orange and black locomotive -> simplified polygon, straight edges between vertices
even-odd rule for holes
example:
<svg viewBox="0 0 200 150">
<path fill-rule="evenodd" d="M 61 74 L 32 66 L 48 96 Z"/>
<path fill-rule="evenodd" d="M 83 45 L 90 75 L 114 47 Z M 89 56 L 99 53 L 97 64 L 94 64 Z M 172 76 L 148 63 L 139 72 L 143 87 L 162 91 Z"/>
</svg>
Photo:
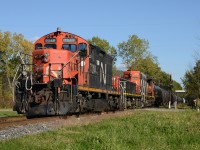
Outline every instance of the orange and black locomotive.
<svg viewBox="0 0 200 150">
<path fill-rule="evenodd" d="M 115 76 L 112 75 L 112 57 L 105 52 L 102 48 L 91 44 L 79 36 L 67 32 L 63 32 L 58 29 L 57 31 L 43 36 L 34 43 L 34 50 L 32 53 L 32 64 L 22 64 L 20 74 L 16 82 L 15 93 L 15 102 L 14 109 L 19 113 L 25 113 L 29 117 L 55 115 L 65 115 L 71 113 L 80 113 L 88 111 L 97 111 L 122 110 L 127 108 L 142 107 L 148 104 L 153 104 L 155 99 L 154 92 L 154 84 L 151 78 L 148 77 L 139 71 L 125 71 L 123 77 Z M 26 67 L 31 66 L 31 71 Z"/>
</svg>

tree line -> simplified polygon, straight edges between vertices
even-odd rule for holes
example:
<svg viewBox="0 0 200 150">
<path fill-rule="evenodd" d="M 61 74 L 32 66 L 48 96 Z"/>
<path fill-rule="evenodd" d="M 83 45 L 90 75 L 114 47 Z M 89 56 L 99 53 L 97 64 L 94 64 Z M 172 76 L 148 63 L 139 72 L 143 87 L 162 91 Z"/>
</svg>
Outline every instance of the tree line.
<svg viewBox="0 0 200 150">
<path fill-rule="evenodd" d="M 164 88 L 169 89 L 170 84 L 174 85 L 173 86 L 173 90 L 179 89 L 183 89 L 179 83 L 174 80 L 170 81 L 170 74 L 163 71 L 162 70 L 159 66 L 159 64 L 156 56 L 152 55 L 148 49 L 149 47 L 149 42 L 145 39 L 140 38 L 136 35 L 130 35 L 127 41 L 120 42 L 117 47 L 117 49 L 110 45 L 108 41 L 104 39 L 99 38 L 98 36 L 94 37 L 93 38 L 88 40 L 89 42 L 98 46 L 101 47 L 114 58 L 113 73 L 115 75 L 121 75 L 122 71 L 118 70 L 116 65 L 115 63 L 117 59 L 118 56 L 122 58 L 122 60 L 125 65 L 127 69 L 134 70 L 139 70 L 144 73 L 148 75 L 149 77 L 153 78 L 156 84 L 163 87 Z"/>
<path fill-rule="evenodd" d="M 118 44 L 116 48 L 110 44 L 107 40 L 95 36 L 87 41 L 92 44 L 96 45 L 102 48 L 109 54 L 113 57 L 113 75 L 121 75 L 122 71 L 117 68 L 116 64 L 117 57 L 121 57 L 127 69 L 135 70 L 139 70 L 153 78 L 158 85 L 168 87 L 171 83 L 170 78 L 170 74 L 167 73 L 161 70 L 157 58 L 151 54 L 148 50 L 149 46 L 149 42 L 145 39 L 141 39 L 136 35 L 130 35 L 127 41 L 124 41 Z M 15 74 L 20 64 L 26 62 L 30 61 L 31 58 L 25 57 L 25 54 L 29 54 L 33 51 L 33 47 L 34 47 L 32 42 L 24 38 L 22 34 L 13 33 L 9 32 L 4 32 L 0 31 L 0 107 L 12 107 L 12 88 L 14 83 L 13 81 L 16 75 Z M 180 84 L 173 80 L 174 89 L 181 89 Z"/>
<path fill-rule="evenodd" d="M 191 105 L 193 102 L 193 100 L 198 99 L 200 99 L 200 59 L 198 59 L 200 58 L 196 59 L 195 66 L 192 68 L 186 71 L 186 72 L 182 80 L 184 87 L 184 88 L 186 91 L 186 98 L 189 102 Z"/>
</svg>

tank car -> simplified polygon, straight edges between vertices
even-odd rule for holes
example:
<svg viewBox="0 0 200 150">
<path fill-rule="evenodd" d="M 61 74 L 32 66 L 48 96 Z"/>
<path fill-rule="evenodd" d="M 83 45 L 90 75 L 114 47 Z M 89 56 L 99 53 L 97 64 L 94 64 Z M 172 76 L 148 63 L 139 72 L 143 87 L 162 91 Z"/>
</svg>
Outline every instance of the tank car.
<svg viewBox="0 0 200 150">
<path fill-rule="evenodd" d="M 176 100 L 177 102 L 177 100 L 179 97 L 175 95 L 175 93 L 169 90 L 167 90 L 163 88 L 162 88 L 159 86 L 155 85 L 155 90 L 154 88 L 155 92 L 155 106 L 160 107 L 158 106 L 163 106 L 168 107 L 170 102 L 170 104 L 173 104 Z"/>
</svg>

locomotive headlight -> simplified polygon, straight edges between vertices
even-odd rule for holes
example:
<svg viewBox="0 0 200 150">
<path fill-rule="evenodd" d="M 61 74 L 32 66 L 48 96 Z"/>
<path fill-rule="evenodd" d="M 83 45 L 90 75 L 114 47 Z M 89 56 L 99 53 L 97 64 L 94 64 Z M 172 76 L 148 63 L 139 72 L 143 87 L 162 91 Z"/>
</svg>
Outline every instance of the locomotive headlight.
<svg viewBox="0 0 200 150">
<path fill-rule="evenodd" d="M 47 63 L 49 60 L 47 57 L 44 57 L 43 60 L 43 62 Z"/>
<path fill-rule="evenodd" d="M 49 55 L 50 54 L 46 52 L 45 54 L 44 52 L 44 57 L 48 57 Z"/>
<path fill-rule="evenodd" d="M 48 59 L 49 53 L 48 54 L 47 52 L 43 54 L 42 56 L 42 60 L 45 64 L 46 63 L 50 60 Z"/>
</svg>

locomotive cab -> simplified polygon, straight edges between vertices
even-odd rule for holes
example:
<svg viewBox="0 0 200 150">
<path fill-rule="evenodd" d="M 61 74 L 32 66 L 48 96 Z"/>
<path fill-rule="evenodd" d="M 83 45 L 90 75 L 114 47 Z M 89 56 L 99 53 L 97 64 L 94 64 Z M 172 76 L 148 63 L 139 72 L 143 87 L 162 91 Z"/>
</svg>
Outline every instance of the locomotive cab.
<svg viewBox="0 0 200 150">
<path fill-rule="evenodd" d="M 33 72 L 35 72 L 35 77 L 37 82 L 42 83 L 46 83 L 51 80 L 55 78 L 64 78 L 69 80 L 75 76 L 78 75 L 78 63 L 80 63 L 82 57 L 86 57 L 88 49 L 88 43 L 83 39 L 75 35 L 69 33 L 58 31 L 57 32 L 51 33 L 45 36 L 44 36 L 35 42 L 35 49 L 33 53 L 33 64 L 35 64 L 35 67 L 33 68 Z M 77 57 L 80 56 L 79 58 Z"/>
</svg>

